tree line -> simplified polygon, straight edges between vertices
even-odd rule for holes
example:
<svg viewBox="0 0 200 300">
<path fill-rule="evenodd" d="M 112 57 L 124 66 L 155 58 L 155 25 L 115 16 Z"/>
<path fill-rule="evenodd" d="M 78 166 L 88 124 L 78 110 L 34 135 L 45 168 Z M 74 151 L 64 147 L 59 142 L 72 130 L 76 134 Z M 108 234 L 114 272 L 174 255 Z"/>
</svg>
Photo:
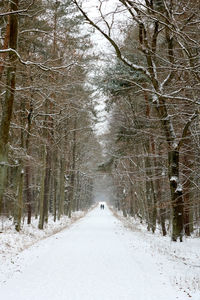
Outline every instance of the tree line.
<svg viewBox="0 0 200 300">
<path fill-rule="evenodd" d="M 104 138 L 108 155 L 106 162 L 99 166 L 100 170 L 111 174 L 115 188 L 115 204 L 118 208 L 123 210 L 124 215 L 139 217 L 142 222 L 146 222 L 148 230 L 155 232 L 158 222 L 161 226 L 163 236 L 170 230 L 173 241 L 181 240 L 184 235 L 189 236 L 194 231 L 198 234 L 200 217 L 199 182 L 199 109 L 200 81 L 199 54 L 200 50 L 199 27 L 200 22 L 199 15 L 200 10 L 199 1 L 153 0 L 138 1 L 122 0 L 116 1 L 116 8 L 109 12 L 102 11 L 106 1 L 99 1 L 97 8 L 99 15 L 98 22 L 90 17 L 81 2 L 74 0 L 79 10 L 90 25 L 103 35 L 113 48 L 116 59 L 108 62 L 99 84 L 100 88 L 107 94 L 107 109 L 111 113 L 110 132 Z M 122 15 L 122 19 L 116 35 L 117 23 L 114 23 L 115 17 Z"/>
<path fill-rule="evenodd" d="M 38 218 L 38 228 L 43 229 L 44 224 L 48 222 L 49 213 L 53 214 L 54 220 L 59 219 L 64 214 L 70 217 L 73 211 L 86 209 L 91 205 L 93 196 L 93 179 L 88 172 L 89 167 L 87 161 L 89 156 L 88 151 L 92 152 L 91 145 L 97 143 L 92 127 L 92 121 L 94 108 L 91 99 L 91 89 L 85 84 L 88 71 L 87 65 L 92 59 L 87 50 L 91 48 L 90 37 L 81 30 L 83 19 L 75 6 L 69 1 L 51 1 L 43 0 L 29 1 L 5 1 L 0 2 L 0 25 L 1 29 L 0 44 L 0 95 L 1 99 L 0 112 L 1 117 L 0 128 L 0 213 L 1 217 L 13 217 L 16 230 L 20 230 L 22 217 L 27 216 L 28 225 L 33 217 Z"/>
<path fill-rule="evenodd" d="M 107 13 L 104 8 L 108 1 L 102 0 L 97 1 L 98 20 L 91 18 L 84 6 L 86 1 L 77 0 L 67 1 L 57 1 L 39 0 L 31 1 L 7 0 L 0 3 L 0 24 L 1 28 L 0 45 L 0 94 L 1 98 L 0 149 L 0 215 L 14 217 L 16 229 L 20 230 L 22 216 L 26 215 L 29 224 L 33 215 L 39 219 L 38 226 L 42 229 L 51 212 L 55 220 L 65 214 L 71 216 L 72 211 L 88 207 L 92 204 L 94 178 L 91 174 L 95 164 L 102 156 L 99 140 L 102 139 L 104 163 L 99 166 L 99 171 L 109 174 L 112 181 L 113 204 L 123 211 L 124 216 L 131 215 L 146 223 L 148 230 L 155 231 L 159 223 L 163 236 L 170 232 L 173 241 L 182 240 L 184 235 L 189 236 L 194 232 L 198 234 L 200 217 L 199 182 L 199 93 L 200 83 L 199 54 L 200 49 L 199 30 L 199 10 L 199 1 L 157 0 L 134 1 L 130 0 L 116 0 L 112 10 Z M 109 59 L 93 83 L 107 96 L 106 108 L 110 115 L 108 133 L 99 137 L 95 135 L 92 124 L 95 113 L 91 85 L 87 85 L 90 62 L 96 60 L 91 51 L 90 37 L 83 28 L 87 22 L 109 42 L 115 52 L 115 59 Z"/>
</svg>

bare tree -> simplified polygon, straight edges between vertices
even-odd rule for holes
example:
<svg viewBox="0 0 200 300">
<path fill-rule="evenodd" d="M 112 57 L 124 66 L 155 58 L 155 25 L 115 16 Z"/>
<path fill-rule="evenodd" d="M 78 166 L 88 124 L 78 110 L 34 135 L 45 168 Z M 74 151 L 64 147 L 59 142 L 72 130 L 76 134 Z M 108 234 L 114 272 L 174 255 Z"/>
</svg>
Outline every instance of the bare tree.
<svg viewBox="0 0 200 300">
<path fill-rule="evenodd" d="M 192 123 L 198 117 L 198 110 L 196 106 L 198 99 L 197 90 L 191 94 L 190 92 L 193 87 L 193 82 L 187 79 L 187 85 L 185 85 L 188 72 L 192 72 L 196 82 L 198 83 L 198 76 L 194 64 L 196 53 L 192 56 L 192 49 L 199 49 L 199 40 L 195 41 L 192 31 L 199 20 L 198 13 L 198 4 L 193 6 L 191 2 L 189 7 L 185 1 L 180 5 L 176 0 L 176 4 L 169 1 L 158 1 L 154 2 L 150 1 L 140 2 L 121 0 L 119 2 L 129 15 L 134 26 L 138 28 L 138 39 L 136 43 L 133 47 L 133 51 L 139 51 L 141 58 L 135 63 L 130 58 L 131 56 L 126 54 L 120 44 L 111 36 L 111 25 L 107 22 L 107 28 L 109 25 L 109 30 L 105 30 L 92 20 L 83 9 L 78 1 L 73 0 L 85 18 L 87 22 L 103 35 L 110 43 L 114 48 L 117 58 L 134 72 L 140 72 L 146 79 L 146 84 L 140 83 L 133 78 L 132 83 L 139 87 L 142 91 L 148 94 L 148 99 L 150 104 L 154 109 L 162 127 L 168 152 L 168 169 L 169 185 L 171 193 L 172 221 L 172 240 L 176 241 L 179 237 L 182 242 L 184 222 L 183 215 L 184 198 L 180 175 L 180 152 L 183 147 L 184 140 L 188 135 L 189 129 Z M 195 108 L 186 116 L 184 109 L 181 110 L 182 120 L 179 125 L 176 119 L 172 114 L 178 111 L 180 107 L 179 103 L 190 103 Z M 176 108 L 175 110 L 171 109 L 173 104 Z"/>
</svg>

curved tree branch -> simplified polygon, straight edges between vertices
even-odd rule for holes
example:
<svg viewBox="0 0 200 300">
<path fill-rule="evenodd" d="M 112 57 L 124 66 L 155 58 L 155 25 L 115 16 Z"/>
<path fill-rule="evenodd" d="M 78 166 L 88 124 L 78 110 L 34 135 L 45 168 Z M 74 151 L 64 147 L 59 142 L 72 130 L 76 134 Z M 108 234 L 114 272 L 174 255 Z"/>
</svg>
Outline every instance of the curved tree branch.
<svg viewBox="0 0 200 300">
<path fill-rule="evenodd" d="M 150 74 L 147 69 L 140 65 L 138 65 L 131 63 L 128 59 L 123 56 L 119 47 L 113 39 L 107 34 L 96 24 L 91 20 L 85 12 L 80 6 L 76 0 L 73 0 L 73 1 L 86 20 L 91 26 L 92 26 L 106 38 L 113 47 L 115 51 L 118 58 L 119 59 L 126 65 L 133 69 L 133 70 L 142 72 L 147 78 L 151 78 Z"/>
</svg>

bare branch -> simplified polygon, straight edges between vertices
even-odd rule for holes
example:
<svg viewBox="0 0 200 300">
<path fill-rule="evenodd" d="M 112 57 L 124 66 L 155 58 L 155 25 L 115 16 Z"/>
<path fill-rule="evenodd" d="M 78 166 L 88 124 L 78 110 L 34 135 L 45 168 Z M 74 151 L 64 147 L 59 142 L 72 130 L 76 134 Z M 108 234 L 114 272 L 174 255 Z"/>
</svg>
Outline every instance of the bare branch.
<svg viewBox="0 0 200 300">
<path fill-rule="evenodd" d="M 113 47 L 115 51 L 118 58 L 119 59 L 126 65 L 133 69 L 133 70 L 142 72 L 146 77 L 150 78 L 150 74 L 146 68 L 140 65 L 137 65 L 130 62 L 127 58 L 123 56 L 119 47 L 113 39 L 108 35 L 96 24 L 91 20 L 85 12 L 80 6 L 77 2 L 78 1 L 74 0 L 73 1 L 82 14 L 91 26 L 92 26 L 104 36 L 109 42 Z"/>
<path fill-rule="evenodd" d="M 63 69 L 71 67 L 71 66 L 77 64 L 74 62 L 67 65 L 59 66 L 55 67 L 51 67 L 47 66 L 42 63 L 35 62 L 29 61 L 24 61 L 21 57 L 19 53 L 15 50 L 11 48 L 9 48 L 7 49 L 0 50 L 0 53 L 11 52 L 13 52 L 17 57 L 21 63 L 28 66 L 29 65 L 34 65 L 38 67 L 44 71 L 56 70 Z"/>
<path fill-rule="evenodd" d="M 26 9 L 17 10 L 15 11 L 11 11 L 3 13 L 0 13 L 0 17 L 2 17 L 10 15 L 23 13 L 28 11 L 30 7 L 34 4 L 35 0 L 33 0 L 28 6 Z"/>
<path fill-rule="evenodd" d="M 178 144 L 177 149 L 177 150 L 181 150 L 180 149 L 183 143 L 185 138 L 187 137 L 188 131 L 190 126 L 194 119 L 195 120 L 199 114 L 198 110 L 195 111 L 195 112 L 188 121 L 185 125 L 184 130 L 183 128 L 182 136 Z"/>
</svg>

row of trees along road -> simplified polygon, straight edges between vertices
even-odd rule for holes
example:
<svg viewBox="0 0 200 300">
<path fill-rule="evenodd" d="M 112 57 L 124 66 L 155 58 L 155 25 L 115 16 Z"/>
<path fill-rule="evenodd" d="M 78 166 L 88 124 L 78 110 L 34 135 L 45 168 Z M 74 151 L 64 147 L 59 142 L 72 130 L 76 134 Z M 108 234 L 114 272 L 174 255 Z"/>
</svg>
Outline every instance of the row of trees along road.
<svg viewBox="0 0 200 300">
<path fill-rule="evenodd" d="M 87 75 L 86 63 L 89 63 L 91 58 L 85 54 L 91 46 L 89 36 L 82 33 L 81 28 L 83 20 L 75 5 L 70 1 L 50 1 L 42 0 L 30 1 L 0 1 L 0 25 L 1 29 L 0 44 L 0 92 L 1 102 L 0 111 L 1 115 L 0 132 L 0 216 L 12 216 L 15 221 L 16 230 L 20 230 L 22 216 L 27 215 L 28 224 L 31 224 L 31 216 L 39 217 L 39 228 L 43 230 L 44 222 L 48 222 L 48 216 L 49 212 L 53 214 L 55 220 L 65 214 L 71 217 L 71 212 L 89 207 L 92 201 L 93 179 L 87 175 L 88 167 L 87 160 L 93 144 L 97 143 L 92 129 L 91 114 L 93 108 L 90 95 L 91 91 L 86 87 L 85 82 Z"/>
<path fill-rule="evenodd" d="M 200 74 L 200 62 L 199 58 L 200 46 L 199 26 L 200 6 L 199 1 L 157 0 L 134 1 L 128 0 L 120 0 L 116 1 L 117 8 L 105 15 L 102 9 L 105 1 L 99 1 L 99 14 L 101 21 L 96 22 L 90 18 L 81 5 L 81 1 L 73 0 L 89 24 L 102 34 L 112 46 L 116 55 L 116 60 L 108 64 L 100 86 L 108 96 L 107 107 L 111 111 L 110 134 L 106 139 L 111 160 L 100 166 L 101 170 L 111 172 L 115 186 L 116 198 L 116 205 L 123 210 L 125 217 L 128 213 L 147 222 L 149 230 L 155 231 L 157 221 L 161 224 L 163 235 L 166 235 L 167 230 L 166 223 L 172 230 L 172 241 L 182 240 L 184 234 L 189 236 L 193 230 L 199 228 L 200 214 L 200 205 L 199 192 L 200 188 L 199 175 L 199 157 L 200 153 L 199 143 L 200 131 L 199 116 Z M 116 37 L 116 32 L 111 30 L 116 27 L 114 21 L 119 14 L 123 14 L 121 22 L 122 26 Z M 119 38 L 120 34 L 126 38 Z"/>
</svg>

